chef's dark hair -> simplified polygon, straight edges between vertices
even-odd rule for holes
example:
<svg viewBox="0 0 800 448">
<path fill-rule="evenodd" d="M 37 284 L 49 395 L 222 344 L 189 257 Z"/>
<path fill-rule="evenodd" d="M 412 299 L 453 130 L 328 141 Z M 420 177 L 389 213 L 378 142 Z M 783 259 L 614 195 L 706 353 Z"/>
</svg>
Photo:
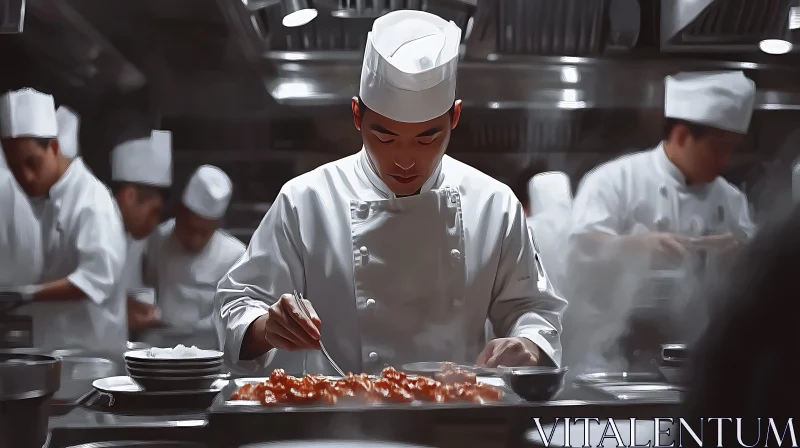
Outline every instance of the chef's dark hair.
<svg viewBox="0 0 800 448">
<path fill-rule="evenodd" d="M 115 181 L 111 183 L 112 191 L 115 196 L 117 194 L 126 186 L 133 188 L 136 193 L 136 201 L 141 204 L 142 203 L 153 199 L 160 196 L 165 202 L 169 199 L 170 194 L 168 189 L 156 187 L 151 185 L 147 185 L 131 182 L 121 182 Z"/>
<path fill-rule="evenodd" d="M 797 267 L 800 263 L 800 207 L 794 207 L 771 220 L 761 227 L 755 239 L 743 249 L 732 272 L 727 272 L 724 280 L 698 292 L 694 300 L 711 301 L 711 321 L 702 338 L 692 348 L 688 382 L 689 388 L 685 397 L 683 417 L 696 424 L 711 417 L 742 417 L 742 443 L 758 440 L 757 418 L 761 418 L 761 436 L 768 430 L 766 417 L 773 418 L 779 433 L 783 431 L 789 417 L 797 418 L 797 404 L 800 400 L 800 390 L 797 386 L 797 372 L 800 365 L 800 346 L 797 339 L 797 316 L 799 307 L 800 285 L 797 281 Z M 736 442 L 736 429 L 729 427 L 724 433 L 728 439 L 717 445 L 715 424 L 706 422 L 703 446 L 742 446 Z"/>
<path fill-rule="evenodd" d="M 694 123 L 684 120 L 669 118 L 667 118 L 664 125 L 663 136 L 663 140 L 669 140 L 675 127 L 679 125 L 686 127 L 691 135 L 694 139 L 700 139 L 707 135 L 713 128 L 708 126 Z"/>
<path fill-rule="evenodd" d="M 47 149 L 50 143 L 50 142 L 55 139 L 49 138 L 38 138 L 34 138 L 34 140 L 42 149 Z"/>
<path fill-rule="evenodd" d="M 359 110 L 361 113 L 361 118 L 363 121 L 363 118 L 366 113 L 366 112 L 370 110 L 365 104 L 361 98 L 362 97 L 358 96 Z M 452 118 L 454 113 L 454 109 L 455 103 L 454 101 L 453 107 L 452 105 L 448 112 L 452 120 Z"/>
</svg>

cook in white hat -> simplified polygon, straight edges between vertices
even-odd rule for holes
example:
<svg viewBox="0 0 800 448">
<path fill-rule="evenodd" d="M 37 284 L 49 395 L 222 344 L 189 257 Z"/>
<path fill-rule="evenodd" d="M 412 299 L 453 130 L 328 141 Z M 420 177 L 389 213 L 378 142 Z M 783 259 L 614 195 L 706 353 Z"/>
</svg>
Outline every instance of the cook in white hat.
<svg viewBox="0 0 800 448">
<path fill-rule="evenodd" d="M 624 156 L 595 168 L 583 178 L 573 204 L 572 250 L 569 263 L 570 277 L 578 291 L 566 294 L 574 304 L 573 310 L 593 297 L 602 303 L 595 310 L 620 311 L 606 302 L 612 298 L 640 296 L 642 283 L 626 282 L 638 286 L 625 293 L 619 293 L 623 276 L 650 278 L 657 275 L 688 279 L 695 271 L 688 263 L 694 260 L 695 249 L 726 250 L 751 237 L 755 231 L 745 195 L 720 176 L 735 150 L 742 142 L 750 124 L 756 91 L 754 83 L 741 72 L 680 73 L 666 78 L 664 140 L 653 149 Z M 604 321 L 595 314 L 586 320 L 597 322 Z"/>
<path fill-rule="evenodd" d="M 216 348 L 218 343 L 212 322 L 216 284 L 245 251 L 244 244 L 218 227 L 230 203 L 233 187 L 230 178 L 219 168 L 205 164 L 195 172 L 188 182 L 175 218 L 162 223 L 148 239 L 145 254 L 145 283 L 154 287 L 161 314 L 160 322 L 167 326 L 190 330 L 194 333 L 189 339 L 171 341 L 175 343 L 191 344 L 207 348 Z"/>
<path fill-rule="evenodd" d="M 41 273 L 42 256 L 41 233 L 38 220 L 34 213 L 29 200 L 7 168 L 1 145 L 0 146 L 0 210 L 4 211 L 0 216 L 0 263 L 0 287 L 10 287 L 27 285 L 37 282 Z"/>
<path fill-rule="evenodd" d="M 169 189 L 172 184 L 172 154 L 171 135 L 169 131 L 154 130 L 146 137 L 126 141 L 114 147 L 110 154 L 112 186 L 126 232 L 127 256 L 122 279 L 122 284 L 128 298 L 128 328 L 133 333 L 159 324 L 159 317 L 151 290 L 145 291 L 142 276 L 142 256 L 145 246 L 145 239 L 152 234 L 162 219 L 164 204 L 169 194 Z M 136 300 L 147 296 L 149 300 Z"/>
<path fill-rule="evenodd" d="M 80 118 L 74 111 L 67 107 L 62 105 L 56 111 L 56 115 L 58 127 L 58 139 L 61 155 L 69 159 L 74 159 L 80 153 L 79 148 L 79 136 Z"/>
<path fill-rule="evenodd" d="M 533 236 L 535 245 L 542 265 L 556 293 L 563 296 L 563 289 L 566 285 L 565 259 L 566 255 L 565 248 L 568 242 L 571 224 L 572 200 L 571 182 L 569 176 L 562 172 L 550 171 L 535 175 L 528 183 L 528 194 L 530 198 L 530 205 L 531 214 L 527 221 Z"/>
<path fill-rule="evenodd" d="M 533 250 L 523 209 L 508 187 L 473 168 L 444 155 L 463 106 L 455 95 L 461 31 L 456 25 L 428 12 L 401 10 L 377 18 L 367 38 L 359 95 L 352 100 L 353 119 L 364 145 L 361 151 L 288 181 L 249 242 L 250 248 L 219 284 L 216 315 L 228 362 L 247 371 L 284 367 L 291 372 L 336 373 L 320 353 L 304 351 L 318 348 L 321 335 L 332 358 L 347 372 L 378 372 L 387 364 L 398 366 L 414 361 L 445 360 L 494 366 L 560 363 L 560 314 L 566 302 L 538 290 Z M 488 316 L 499 338 L 485 344 L 485 321 Z M 303 315 L 293 291 L 304 294 L 310 318 Z"/>
<path fill-rule="evenodd" d="M 124 350 L 126 338 L 124 294 L 117 287 L 125 259 L 124 231 L 109 191 L 87 168 L 79 156 L 72 160 L 62 154 L 53 97 L 30 88 L 9 92 L 0 97 L 0 136 L 8 166 L 27 195 L 38 198 L 43 203 L 40 212 L 44 264 L 39 284 L 20 288 L 18 298 L 35 302 L 23 309 L 33 315 L 35 345 L 46 349 L 81 348 L 114 354 Z"/>
<path fill-rule="evenodd" d="M 116 146 L 111 153 L 111 175 L 116 199 L 121 212 L 126 231 L 136 240 L 145 239 L 161 221 L 164 203 L 172 183 L 172 149 L 170 132 L 154 130 L 149 137 L 127 141 Z"/>
</svg>

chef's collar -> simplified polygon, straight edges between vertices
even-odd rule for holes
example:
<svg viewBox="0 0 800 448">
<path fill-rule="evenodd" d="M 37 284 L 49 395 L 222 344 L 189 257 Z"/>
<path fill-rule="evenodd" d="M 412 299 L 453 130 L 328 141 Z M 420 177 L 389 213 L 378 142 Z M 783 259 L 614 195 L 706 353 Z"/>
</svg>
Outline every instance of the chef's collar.
<svg viewBox="0 0 800 448">
<path fill-rule="evenodd" d="M 389 199 L 393 199 L 397 197 L 382 180 L 373 165 L 365 149 L 363 146 L 359 156 L 359 163 L 361 170 L 366 176 L 370 183 L 374 186 L 381 196 Z M 441 184 L 441 169 L 442 161 L 440 160 L 436 167 L 421 188 L 419 193 L 423 193 L 427 192 Z"/>
<path fill-rule="evenodd" d="M 659 169 L 666 175 L 673 185 L 673 186 L 682 190 L 694 193 L 702 192 L 709 187 L 710 183 L 706 184 L 700 183 L 688 185 L 684 174 L 669 158 L 664 147 L 664 142 L 662 141 L 655 150 L 656 156 L 656 161 Z"/>
<path fill-rule="evenodd" d="M 64 173 L 54 185 L 50 188 L 48 196 L 49 200 L 57 201 L 64 197 L 70 189 L 75 188 L 78 184 L 80 175 L 79 171 L 82 171 L 86 169 L 81 157 L 77 157 L 71 161 L 71 162 Z"/>
</svg>

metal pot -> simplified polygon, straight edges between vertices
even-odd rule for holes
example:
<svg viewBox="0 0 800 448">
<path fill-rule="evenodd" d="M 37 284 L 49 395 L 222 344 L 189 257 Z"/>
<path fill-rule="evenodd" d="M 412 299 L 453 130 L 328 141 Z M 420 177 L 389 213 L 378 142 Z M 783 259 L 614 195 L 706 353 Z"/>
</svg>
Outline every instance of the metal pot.
<svg viewBox="0 0 800 448">
<path fill-rule="evenodd" d="M 115 376 L 120 370 L 119 365 L 108 359 L 94 356 L 84 350 L 74 349 L 66 349 L 51 351 L 33 348 L 1 350 L 0 354 L 26 354 L 52 356 L 61 360 L 61 387 L 55 394 L 53 398 L 56 403 L 72 402 L 92 390 L 92 382 L 97 379 Z"/>
<path fill-rule="evenodd" d="M 61 369 L 61 361 L 53 356 L 0 353 L 0 446 L 20 448 L 40 448 L 47 442 L 50 411 L 50 402 L 53 395 L 60 387 Z"/>
</svg>

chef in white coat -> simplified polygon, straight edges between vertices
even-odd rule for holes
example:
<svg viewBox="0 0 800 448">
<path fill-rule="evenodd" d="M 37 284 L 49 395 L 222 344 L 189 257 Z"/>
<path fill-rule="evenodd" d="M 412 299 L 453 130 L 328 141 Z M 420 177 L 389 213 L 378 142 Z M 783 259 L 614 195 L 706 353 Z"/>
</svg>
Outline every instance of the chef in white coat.
<svg viewBox="0 0 800 448">
<path fill-rule="evenodd" d="M 573 312 L 580 308 L 586 322 L 606 322 L 610 317 L 601 315 L 620 311 L 618 300 L 632 301 L 627 308 L 654 291 L 643 287 L 643 282 L 669 282 L 674 296 L 682 285 L 689 284 L 694 249 L 728 250 L 749 239 L 755 233 L 746 196 L 719 176 L 748 131 L 755 97 L 755 85 L 741 72 L 680 73 L 666 78 L 665 114 L 666 120 L 664 140 L 651 150 L 628 155 L 602 165 L 587 174 L 581 183 L 573 204 L 573 224 L 569 260 L 569 277 L 576 291 L 569 293 Z"/>
<path fill-rule="evenodd" d="M 0 209 L 5 210 L 13 210 L 13 213 L 3 213 L 0 219 L 0 287 L 32 285 L 37 282 L 41 274 L 42 262 L 41 231 L 39 221 L 32 208 L 30 199 L 26 196 L 8 168 L 0 145 Z M 78 154 L 78 136 L 79 118 L 74 112 L 65 106 L 60 106 L 56 112 L 59 147 L 63 156 L 72 159 Z"/>
<path fill-rule="evenodd" d="M 155 288 L 163 325 L 177 329 L 186 330 L 192 335 L 190 340 L 174 342 L 201 346 L 205 348 L 217 348 L 218 340 L 212 318 L 217 284 L 246 250 L 242 242 L 219 228 L 220 219 L 224 217 L 231 198 L 233 185 L 229 177 L 220 169 L 214 166 L 204 165 L 199 168 L 190 179 L 185 189 L 175 218 L 162 223 L 148 240 L 145 255 L 145 283 Z"/>
<path fill-rule="evenodd" d="M 0 287 L 9 287 L 30 285 L 38 281 L 41 274 L 42 259 L 41 236 L 38 219 L 35 215 L 30 202 L 8 168 L 0 145 L 0 207 L 4 212 L 0 214 Z"/>
<path fill-rule="evenodd" d="M 66 106 L 62 105 L 56 111 L 56 116 L 58 128 L 58 139 L 61 156 L 70 159 L 74 159 L 80 154 L 79 143 L 79 138 L 80 118 L 75 111 Z"/>
<path fill-rule="evenodd" d="M 528 184 L 528 195 L 530 199 L 530 216 L 527 221 L 535 242 L 543 268 L 557 295 L 563 297 L 563 291 L 566 284 L 566 249 L 571 229 L 572 195 L 570 178 L 563 172 L 550 171 L 538 174 L 531 178 Z"/>
<path fill-rule="evenodd" d="M 117 145 L 110 154 L 112 182 L 115 199 L 120 211 L 126 235 L 127 257 L 121 281 L 123 289 L 128 297 L 127 307 L 129 330 L 136 331 L 148 328 L 158 323 L 158 315 L 154 304 L 141 302 L 132 296 L 134 291 L 143 287 L 142 272 L 142 254 L 146 243 L 145 239 L 153 232 L 161 221 L 165 201 L 172 183 L 172 155 L 171 132 L 154 130 L 149 137 L 130 140 Z"/>
<path fill-rule="evenodd" d="M 352 100 L 352 113 L 365 147 L 361 151 L 293 179 L 284 186 L 252 238 L 247 251 L 219 284 L 216 315 L 227 361 L 243 370 L 283 369 L 334 374 L 318 349 L 320 337 L 329 353 L 345 372 L 379 372 L 387 363 L 398 367 L 413 361 L 454 361 L 496 366 L 560 363 L 560 315 L 567 303 L 538 290 L 533 248 L 522 207 L 507 186 L 444 154 L 461 112 L 461 102 L 454 99 L 461 30 L 454 24 L 426 12 L 402 10 L 377 18 L 368 36 L 361 79 L 360 96 Z M 499 338 L 485 344 L 484 325 L 488 315 Z M 292 293 L 303 293 L 312 319 L 306 318 Z"/>
<path fill-rule="evenodd" d="M 119 215 L 108 190 L 87 168 L 80 157 L 71 160 L 61 155 L 53 96 L 30 89 L 7 92 L 0 99 L 0 133 L 5 157 L 14 176 L 26 194 L 34 198 L 46 198 L 40 216 L 44 262 L 40 282 L 19 289 L 21 297 L 32 302 L 20 310 L 33 316 L 35 346 L 47 349 L 80 348 L 111 354 L 122 352 L 126 339 L 125 304 L 122 292 L 116 288 L 125 258 L 124 234 Z"/>
</svg>

